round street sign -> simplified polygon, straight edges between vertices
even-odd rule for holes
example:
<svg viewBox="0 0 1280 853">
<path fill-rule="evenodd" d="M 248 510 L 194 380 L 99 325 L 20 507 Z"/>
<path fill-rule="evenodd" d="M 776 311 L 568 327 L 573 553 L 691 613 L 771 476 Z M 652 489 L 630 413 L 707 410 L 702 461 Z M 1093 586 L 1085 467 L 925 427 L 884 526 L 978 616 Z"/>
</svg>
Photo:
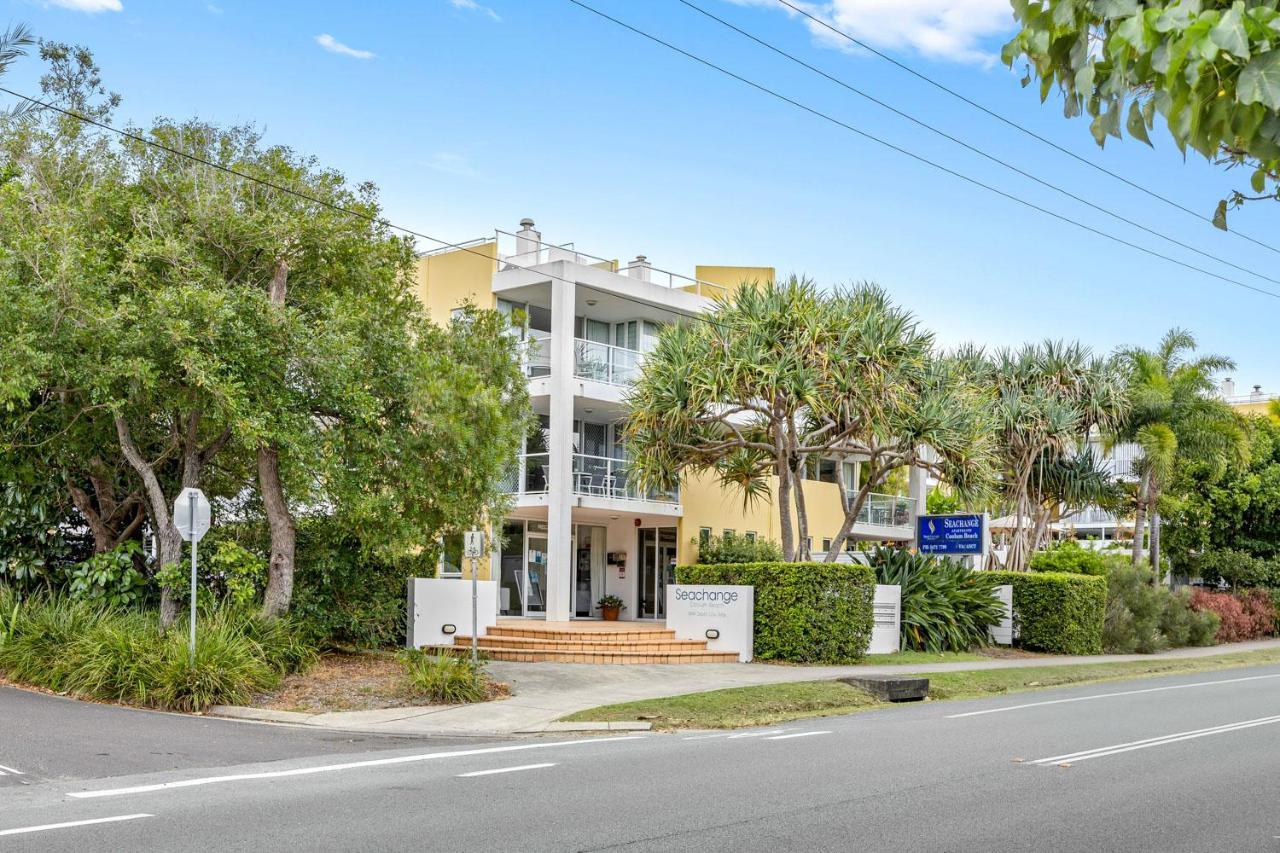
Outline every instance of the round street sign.
<svg viewBox="0 0 1280 853">
<path fill-rule="evenodd" d="M 196 488 L 185 488 L 175 500 L 173 516 L 175 525 L 183 540 L 198 542 L 209 530 L 211 522 L 211 509 L 210 504 L 203 492 Z"/>
</svg>

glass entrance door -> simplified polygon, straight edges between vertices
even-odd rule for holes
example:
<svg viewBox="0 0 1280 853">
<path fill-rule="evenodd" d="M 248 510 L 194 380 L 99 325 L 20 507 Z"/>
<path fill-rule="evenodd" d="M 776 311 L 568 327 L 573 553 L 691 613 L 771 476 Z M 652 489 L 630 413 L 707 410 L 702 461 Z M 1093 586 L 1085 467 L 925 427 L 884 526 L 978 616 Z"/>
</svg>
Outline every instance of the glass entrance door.
<svg viewBox="0 0 1280 853">
<path fill-rule="evenodd" d="M 573 539 L 574 566 L 573 615 L 579 618 L 589 618 L 594 614 L 596 601 L 604 594 L 605 556 L 607 529 L 601 526 L 575 525 Z"/>
<path fill-rule="evenodd" d="M 641 528 L 638 532 L 640 618 L 665 618 L 665 603 L 666 585 L 675 583 L 677 532 L 675 527 Z"/>
<path fill-rule="evenodd" d="M 505 616 L 525 616 L 545 618 L 545 600 L 547 561 L 547 526 L 545 522 L 510 520 L 503 525 L 503 537 L 499 547 L 499 614 Z"/>
</svg>

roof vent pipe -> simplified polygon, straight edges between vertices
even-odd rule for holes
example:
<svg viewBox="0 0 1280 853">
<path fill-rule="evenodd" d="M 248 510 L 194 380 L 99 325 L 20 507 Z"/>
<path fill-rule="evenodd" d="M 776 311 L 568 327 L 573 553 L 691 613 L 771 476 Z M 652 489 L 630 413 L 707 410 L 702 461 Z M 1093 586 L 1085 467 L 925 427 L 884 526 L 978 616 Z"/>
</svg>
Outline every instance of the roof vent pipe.
<svg viewBox="0 0 1280 853">
<path fill-rule="evenodd" d="M 645 255 L 637 255 L 635 259 L 627 264 L 627 275 L 638 280 L 649 282 L 651 279 L 651 266 Z"/>
<path fill-rule="evenodd" d="M 534 221 L 530 218 L 525 218 L 520 221 L 521 230 L 516 234 L 516 255 L 523 258 L 527 256 L 536 262 L 537 253 L 541 247 L 541 232 L 534 230 Z"/>
<path fill-rule="evenodd" d="M 1231 377 L 1227 377 L 1222 380 L 1220 388 L 1220 392 L 1223 397 L 1228 399 L 1234 397 L 1236 393 L 1236 390 L 1234 381 Z"/>
</svg>

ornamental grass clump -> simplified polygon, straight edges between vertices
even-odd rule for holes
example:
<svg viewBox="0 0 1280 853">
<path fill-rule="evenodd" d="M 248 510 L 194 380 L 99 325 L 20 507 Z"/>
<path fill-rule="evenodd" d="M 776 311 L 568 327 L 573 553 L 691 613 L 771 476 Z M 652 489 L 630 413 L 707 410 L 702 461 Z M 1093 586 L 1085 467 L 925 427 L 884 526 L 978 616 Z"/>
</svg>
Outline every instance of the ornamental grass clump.
<svg viewBox="0 0 1280 853">
<path fill-rule="evenodd" d="M 444 653 L 434 653 L 421 650 L 409 650 L 402 653 L 401 659 L 406 668 L 408 691 L 415 698 L 424 700 L 431 704 L 464 704 L 484 701 L 490 698 L 490 683 L 482 663 L 473 664 L 469 659 Z"/>
</svg>

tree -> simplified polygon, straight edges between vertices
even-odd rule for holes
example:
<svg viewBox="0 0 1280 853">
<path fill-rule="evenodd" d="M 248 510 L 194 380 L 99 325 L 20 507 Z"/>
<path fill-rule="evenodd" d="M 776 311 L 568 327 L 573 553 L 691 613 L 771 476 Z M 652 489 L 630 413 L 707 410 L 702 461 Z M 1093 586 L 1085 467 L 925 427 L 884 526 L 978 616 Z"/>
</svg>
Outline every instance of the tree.
<svg viewBox="0 0 1280 853">
<path fill-rule="evenodd" d="M 822 295 L 810 281 L 793 277 L 786 281 L 745 285 L 718 302 L 706 318 L 665 329 L 631 393 L 625 434 L 635 476 L 647 486 L 672 489 L 684 473 L 706 473 L 741 490 L 747 502 L 776 495 L 785 560 L 807 560 L 808 523 L 803 473 L 815 457 L 860 459 L 867 474 L 862 484 L 840 487 L 845 518 L 826 558 L 835 559 L 870 494 L 896 470 L 915 465 L 950 477 L 957 489 L 976 491 L 984 481 L 988 433 L 977 394 L 951 362 L 934 354 L 932 336 L 918 328 L 910 314 L 892 305 L 883 290 L 867 284 Z"/>
<path fill-rule="evenodd" d="M 1051 470 L 1077 455 L 1095 429 L 1108 430 L 1120 421 L 1126 407 L 1125 385 L 1114 361 L 1098 357 L 1077 342 L 1046 341 L 1012 350 L 1002 349 L 989 356 L 980 350 L 967 350 L 962 357 L 978 384 L 988 390 L 988 401 L 995 424 L 994 437 L 1000 473 L 999 486 L 1002 504 L 1015 518 L 1006 565 L 1012 570 L 1023 570 L 1042 532 L 1048 509 L 1055 500 Z"/>
<path fill-rule="evenodd" d="M 1154 571 L 1154 582 L 1160 582 L 1160 499 L 1182 465 L 1197 461 L 1220 471 L 1232 462 L 1244 461 L 1248 452 L 1247 433 L 1231 407 L 1215 396 L 1214 372 L 1233 369 L 1235 363 L 1223 356 L 1210 355 L 1188 358 L 1197 348 L 1193 335 L 1176 327 L 1165 334 L 1156 350 L 1132 349 L 1121 352 L 1129 373 L 1131 412 L 1115 433 L 1118 440 L 1135 442 L 1142 451 L 1134 466 L 1138 479 L 1134 494 L 1135 528 L 1132 558 L 1136 565 L 1141 556 L 1145 523 L 1150 525 L 1149 559 Z"/>
<path fill-rule="evenodd" d="M 1056 86 L 1063 92 L 1065 116 L 1091 116 L 1090 132 L 1101 147 L 1108 137 L 1121 138 L 1122 126 L 1133 137 L 1148 145 L 1157 112 L 1181 152 L 1189 148 L 1227 167 L 1242 166 L 1251 169 L 1249 192 L 1236 191 L 1219 203 L 1213 222 L 1225 230 L 1227 209 L 1257 198 L 1280 199 L 1280 49 L 1275 42 L 1280 13 L 1274 3 L 1252 0 L 1181 0 L 1141 3 L 1136 0 L 1013 0 L 1012 7 L 1022 29 L 1004 48 L 1002 59 L 1011 66 L 1024 57 L 1029 66 L 1023 85 L 1038 77 L 1042 102 Z"/>
<path fill-rule="evenodd" d="M 361 540 L 388 552 L 433 549 L 436 536 L 461 529 L 504 508 L 501 477 L 516 452 L 527 421 L 526 384 L 504 321 L 496 312 L 470 309 L 446 330 L 429 323 L 413 291 L 411 245 L 389 233 L 371 186 L 349 188 L 343 177 L 283 148 L 264 148 L 252 129 L 160 121 L 119 145 L 86 133 L 75 119 L 37 115 L 7 127 L 0 138 L 13 173 L 0 198 L 0 297 L 14 309 L 0 318 L 0 404 L 31 406 L 50 423 L 107 423 L 111 432 L 96 445 L 126 463 L 158 539 L 158 570 L 175 567 L 182 546 L 168 508 L 178 489 L 198 485 L 231 499 L 257 483 L 271 534 L 271 576 L 264 611 L 269 617 L 288 607 L 292 583 L 294 514 L 300 509 L 334 514 L 361 530 Z M 77 87 L 79 110 L 103 117 L 114 104 L 90 69 L 63 62 L 51 85 Z M 164 590 L 160 615 L 167 625 L 177 616 L 171 590 Z M 82 65 L 93 62 L 87 52 L 59 51 Z"/>
<path fill-rule="evenodd" d="M 1121 490 L 1109 471 L 1103 466 L 1091 447 L 1073 453 L 1060 453 L 1050 450 L 1043 453 L 1030 480 L 1034 527 L 1030 550 L 1037 551 L 1046 546 L 1050 522 L 1065 521 L 1089 507 L 1097 506 L 1107 509 L 1117 508 L 1121 500 Z"/>
</svg>

